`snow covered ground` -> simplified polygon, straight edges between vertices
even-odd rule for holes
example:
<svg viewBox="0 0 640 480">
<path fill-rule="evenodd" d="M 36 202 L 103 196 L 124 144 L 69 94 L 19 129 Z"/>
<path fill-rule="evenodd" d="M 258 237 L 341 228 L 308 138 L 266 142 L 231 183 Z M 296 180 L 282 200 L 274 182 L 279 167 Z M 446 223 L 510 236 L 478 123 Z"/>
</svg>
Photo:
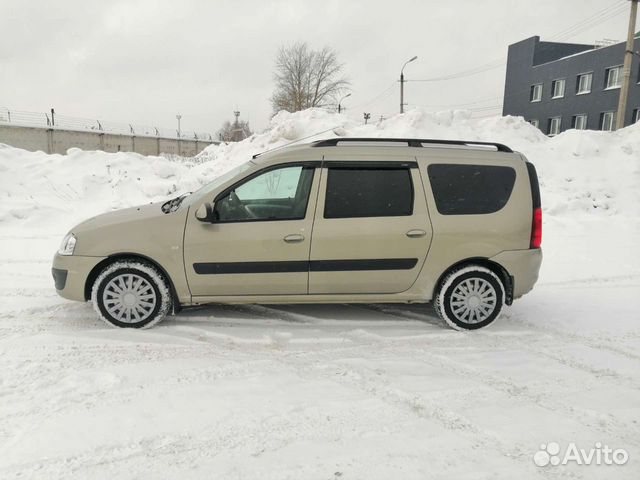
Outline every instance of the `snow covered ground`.
<svg viewBox="0 0 640 480">
<path fill-rule="evenodd" d="M 276 116 L 270 131 L 235 145 L 212 147 L 192 161 L 180 162 L 131 154 L 71 151 L 67 157 L 0 148 L 0 478 L 59 479 L 181 478 L 339 479 L 519 478 L 638 479 L 640 472 L 640 262 L 636 249 L 640 232 L 640 125 L 614 133 L 569 131 L 550 140 L 518 118 L 471 120 L 465 112 L 432 114 L 416 111 L 365 127 L 337 115 L 310 111 Z M 57 298 L 50 274 L 50 260 L 61 238 L 79 220 L 102 211 L 156 200 L 197 187 L 255 153 L 327 129 L 317 138 L 344 135 L 440 137 L 501 141 L 528 155 L 540 173 L 545 214 L 543 242 L 545 257 L 539 285 L 488 328 L 478 332 L 456 332 L 442 327 L 429 306 L 360 305 L 256 306 L 216 306 L 187 311 L 147 331 L 113 330 L 97 320 L 91 307 Z M 587 451 L 599 443 L 629 453 L 626 465 L 536 465 L 531 457 L 545 444 L 557 442 L 563 452 L 571 442 Z"/>
</svg>

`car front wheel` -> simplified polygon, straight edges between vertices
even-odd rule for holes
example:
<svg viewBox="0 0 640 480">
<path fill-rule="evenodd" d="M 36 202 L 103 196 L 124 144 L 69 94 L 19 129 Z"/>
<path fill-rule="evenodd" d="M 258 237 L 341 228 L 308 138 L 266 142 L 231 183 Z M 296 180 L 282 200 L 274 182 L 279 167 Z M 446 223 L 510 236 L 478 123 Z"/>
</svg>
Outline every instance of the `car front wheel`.
<svg viewBox="0 0 640 480">
<path fill-rule="evenodd" d="M 488 325 L 498 317 L 504 303 L 505 295 L 504 287 L 498 276 L 486 267 L 471 265 L 452 271 L 444 280 L 435 298 L 435 309 L 438 315 L 451 327 L 458 330 L 471 330 L 481 328 Z"/>
<path fill-rule="evenodd" d="M 171 309 L 172 302 L 168 283 L 163 274 L 150 264 L 134 260 L 121 260 L 107 266 L 99 275 L 93 285 L 91 298 L 95 310 L 106 323 L 112 326 L 124 328 L 148 328 L 160 322 Z"/>
</svg>

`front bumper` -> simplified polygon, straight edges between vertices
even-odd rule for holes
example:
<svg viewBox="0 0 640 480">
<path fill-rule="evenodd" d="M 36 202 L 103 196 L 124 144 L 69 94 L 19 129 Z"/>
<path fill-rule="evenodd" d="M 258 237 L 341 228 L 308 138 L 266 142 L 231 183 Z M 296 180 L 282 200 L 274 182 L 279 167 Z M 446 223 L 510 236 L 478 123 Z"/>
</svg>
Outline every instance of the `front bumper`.
<svg viewBox="0 0 640 480">
<path fill-rule="evenodd" d="M 67 256 L 56 254 L 53 261 L 52 272 L 57 293 L 64 298 L 79 301 L 85 301 L 85 287 L 88 276 L 96 265 L 107 257 L 95 257 L 71 255 Z"/>
<path fill-rule="evenodd" d="M 68 271 L 66 270 L 56 268 L 52 268 L 52 274 L 54 281 L 55 288 L 59 291 L 64 290 L 68 273 Z"/>
</svg>

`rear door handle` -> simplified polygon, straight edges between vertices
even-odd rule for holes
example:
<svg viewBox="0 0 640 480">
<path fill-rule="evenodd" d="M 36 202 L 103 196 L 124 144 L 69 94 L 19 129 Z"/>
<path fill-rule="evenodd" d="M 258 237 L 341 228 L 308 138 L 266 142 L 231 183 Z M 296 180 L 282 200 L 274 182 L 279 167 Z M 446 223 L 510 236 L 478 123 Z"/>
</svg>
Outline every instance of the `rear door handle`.
<svg viewBox="0 0 640 480">
<path fill-rule="evenodd" d="M 412 238 L 417 238 L 422 237 L 426 235 L 426 231 L 418 229 L 414 229 L 407 232 L 406 231 L 406 236 Z"/>
<path fill-rule="evenodd" d="M 284 237 L 284 241 L 288 243 L 298 243 L 304 241 L 305 237 L 301 234 L 291 234 Z"/>
</svg>

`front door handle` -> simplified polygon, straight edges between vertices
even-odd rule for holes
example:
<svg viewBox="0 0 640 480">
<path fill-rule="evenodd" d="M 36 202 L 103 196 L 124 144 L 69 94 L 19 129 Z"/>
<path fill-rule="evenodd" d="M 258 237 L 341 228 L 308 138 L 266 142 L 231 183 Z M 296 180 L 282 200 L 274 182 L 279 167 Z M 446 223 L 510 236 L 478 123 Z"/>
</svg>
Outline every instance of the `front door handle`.
<svg viewBox="0 0 640 480">
<path fill-rule="evenodd" d="M 406 236 L 412 238 L 417 238 L 422 237 L 426 235 L 426 231 L 418 229 L 414 229 L 407 232 L 406 231 Z"/>
<path fill-rule="evenodd" d="M 284 241 L 288 243 L 298 243 L 304 241 L 305 237 L 301 234 L 291 234 L 284 237 Z"/>
</svg>

